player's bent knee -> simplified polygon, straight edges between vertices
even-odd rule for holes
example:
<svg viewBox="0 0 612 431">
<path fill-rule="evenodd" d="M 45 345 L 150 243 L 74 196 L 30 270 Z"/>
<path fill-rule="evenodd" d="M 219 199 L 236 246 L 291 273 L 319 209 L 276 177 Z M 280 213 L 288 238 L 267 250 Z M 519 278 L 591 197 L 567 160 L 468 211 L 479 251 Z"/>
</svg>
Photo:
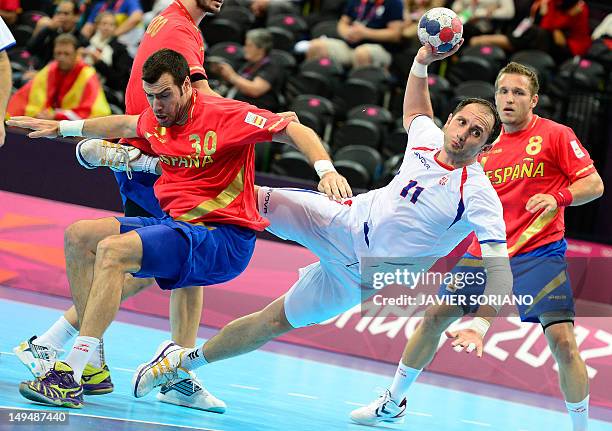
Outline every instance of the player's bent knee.
<svg viewBox="0 0 612 431">
<path fill-rule="evenodd" d="M 124 268 L 130 265 L 130 251 L 125 247 L 125 243 L 121 237 L 121 235 L 112 235 L 100 241 L 97 246 L 96 253 L 96 262 L 103 268 L 115 267 Z"/>
<path fill-rule="evenodd" d="M 421 323 L 421 330 L 429 334 L 440 335 L 449 325 L 449 313 L 444 311 L 440 308 L 437 307 L 427 308 L 423 320 Z"/>
<path fill-rule="evenodd" d="M 64 233 L 64 244 L 67 252 L 75 250 L 81 251 L 87 248 L 88 243 L 90 242 L 88 233 L 89 221 L 84 220 L 80 220 L 72 224 L 67 227 Z"/>
</svg>

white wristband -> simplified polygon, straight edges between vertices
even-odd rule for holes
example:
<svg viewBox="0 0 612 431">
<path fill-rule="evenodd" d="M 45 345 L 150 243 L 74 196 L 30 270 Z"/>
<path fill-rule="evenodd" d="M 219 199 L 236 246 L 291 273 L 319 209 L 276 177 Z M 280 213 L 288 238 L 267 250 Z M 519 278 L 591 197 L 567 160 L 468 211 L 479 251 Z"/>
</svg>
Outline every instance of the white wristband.
<svg viewBox="0 0 612 431">
<path fill-rule="evenodd" d="M 469 329 L 473 330 L 480 334 L 482 338 L 484 338 L 490 326 L 490 325 L 489 321 L 483 318 L 479 317 L 475 317 L 472 321 L 470 326 Z"/>
<path fill-rule="evenodd" d="M 412 74 L 417 77 L 422 78 L 427 78 L 428 75 L 427 70 L 428 65 L 424 65 L 416 61 L 416 58 L 413 62 L 410 72 Z"/>
<path fill-rule="evenodd" d="M 314 168 L 316 172 L 320 179 L 327 173 L 331 171 L 336 172 L 336 170 L 334 167 L 332 162 L 328 160 L 319 160 L 314 163 Z"/>
<path fill-rule="evenodd" d="M 76 120 L 72 121 L 68 120 L 63 120 L 59 122 L 59 135 L 63 137 L 78 137 L 82 136 L 82 131 L 84 124 L 84 120 Z"/>
</svg>

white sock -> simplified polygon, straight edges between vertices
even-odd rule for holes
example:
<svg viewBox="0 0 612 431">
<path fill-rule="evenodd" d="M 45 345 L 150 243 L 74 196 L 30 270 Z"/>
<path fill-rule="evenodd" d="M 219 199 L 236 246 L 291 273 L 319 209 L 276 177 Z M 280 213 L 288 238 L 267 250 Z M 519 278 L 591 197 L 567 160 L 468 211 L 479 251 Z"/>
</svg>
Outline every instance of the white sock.
<svg viewBox="0 0 612 431">
<path fill-rule="evenodd" d="M 390 388 L 391 398 L 394 402 L 399 403 L 404 397 L 409 388 L 419 375 L 423 369 L 414 369 L 403 364 L 401 359 L 395 374 L 394 379 Z"/>
<path fill-rule="evenodd" d="M 103 339 L 100 339 L 99 345 L 97 347 L 94 353 L 91 357 L 89 361 L 92 365 L 96 367 L 101 368 L 105 362 L 104 351 Z"/>
<path fill-rule="evenodd" d="M 566 401 L 566 406 L 573 424 L 573 431 L 587 431 L 588 421 L 589 395 L 587 395 L 585 399 L 577 403 L 570 403 Z"/>
<path fill-rule="evenodd" d="M 147 155 L 143 153 L 134 161 L 130 162 L 130 166 L 134 171 L 138 171 L 143 172 L 154 174 L 156 173 L 156 169 L 159 162 L 159 158 L 157 157 Z"/>
<path fill-rule="evenodd" d="M 61 350 L 70 341 L 76 336 L 78 335 L 78 330 L 71 325 L 62 315 L 45 333 L 35 339 L 34 343 L 38 345 L 49 345 L 56 350 Z"/>
<path fill-rule="evenodd" d="M 187 351 L 182 355 L 181 365 L 182 367 L 188 370 L 192 370 L 207 364 L 208 362 L 203 354 L 203 346 L 185 350 Z"/>
<path fill-rule="evenodd" d="M 85 336 L 78 336 L 76 339 L 72 348 L 64 362 L 68 363 L 73 370 L 74 374 L 74 378 L 76 382 L 80 382 L 83 371 L 86 365 L 90 360 L 91 357 L 95 352 L 100 342 L 97 338 Z"/>
</svg>

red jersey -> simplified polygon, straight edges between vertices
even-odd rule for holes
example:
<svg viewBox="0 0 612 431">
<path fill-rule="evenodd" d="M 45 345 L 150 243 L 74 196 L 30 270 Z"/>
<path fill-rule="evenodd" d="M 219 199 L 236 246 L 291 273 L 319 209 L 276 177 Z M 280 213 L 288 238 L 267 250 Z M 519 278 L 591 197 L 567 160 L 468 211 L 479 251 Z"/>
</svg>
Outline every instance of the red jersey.
<svg viewBox="0 0 612 431">
<path fill-rule="evenodd" d="M 508 253 L 512 256 L 529 251 L 539 247 L 562 239 L 564 235 L 564 208 L 559 208 L 545 215 L 540 212 L 533 214 L 524 209 L 528 200 L 535 194 L 553 194 L 559 190 L 567 187 L 577 180 L 595 172 L 594 163 L 570 127 L 534 115 L 532 121 L 526 129 L 513 133 L 502 133 L 498 141 L 489 152 L 480 157 L 483 167 L 502 203 L 506 226 Z M 476 237 L 467 252 L 480 257 L 480 247 Z"/>
<path fill-rule="evenodd" d="M 566 38 L 567 47 L 573 55 L 584 55 L 589 49 L 592 43 L 589 19 L 589 11 L 588 6 L 584 1 L 579 7 L 579 12 L 571 16 L 567 11 L 560 10 L 558 1 L 548 1 L 548 12 L 541 19 L 540 27 L 551 32 L 555 30 L 562 30 Z"/>
<path fill-rule="evenodd" d="M 176 51 L 185 57 L 190 69 L 190 74 L 193 78 L 197 74 L 207 77 L 203 66 L 204 60 L 204 44 L 200 30 L 180 1 L 176 0 L 151 21 L 141 42 L 133 62 L 132 70 L 125 94 L 126 115 L 139 115 L 149 107 L 142 85 L 142 67 L 150 55 L 163 48 L 168 48 Z M 130 139 L 128 143 L 143 150 L 147 148 L 147 143 L 137 139 Z"/>
<path fill-rule="evenodd" d="M 194 90 L 188 121 L 183 125 L 176 125 L 168 128 L 160 127 L 150 107 L 141 114 L 138 121 L 137 134 L 147 140 L 149 147 L 144 150 L 158 155 L 161 163 L 162 173 L 154 186 L 155 194 L 163 210 L 176 220 L 193 223 L 204 222 L 215 222 L 238 225 L 261 231 L 270 223 L 258 213 L 255 202 L 254 189 L 254 143 L 270 141 L 273 134 L 282 131 L 290 121 L 270 112 L 239 101 L 203 95 Z"/>
</svg>

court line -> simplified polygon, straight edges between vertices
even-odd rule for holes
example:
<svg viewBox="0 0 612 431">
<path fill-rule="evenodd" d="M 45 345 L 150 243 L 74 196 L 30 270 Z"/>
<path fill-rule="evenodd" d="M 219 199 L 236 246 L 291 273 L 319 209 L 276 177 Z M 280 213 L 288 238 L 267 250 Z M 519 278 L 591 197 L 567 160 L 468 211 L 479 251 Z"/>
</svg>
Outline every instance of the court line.
<svg viewBox="0 0 612 431">
<path fill-rule="evenodd" d="M 242 389 L 253 390 L 260 390 L 260 388 L 258 387 L 249 386 L 236 384 L 229 384 L 229 386 L 238 388 Z"/>
<path fill-rule="evenodd" d="M 433 415 L 431 414 L 421 412 L 413 411 L 406 411 L 406 413 L 411 415 L 418 416 L 429 417 L 433 417 Z"/>
<path fill-rule="evenodd" d="M 5 355 L 11 355 L 16 356 L 15 353 L 11 352 L 0 351 L 0 354 Z"/>
<path fill-rule="evenodd" d="M 112 417 L 80 413 L 74 413 L 68 410 L 56 410 L 59 412 L 66 412 L 70 416 L 90 417 L 95 418 L 119 421 L 124 422 L 138 423 L 145 424 L 165 426 L 189 429 L 193 429 L 205 431 L 224 431 L 220 429 L 205 428 L 183 425 L 163 423 L 161 422 L 148 421 L 131 419 Z M 31 411 L 36 409 L 0 405 L 0 409 L 15 410 L 24 410 Z M 52 410 L 53 406 L 47 406 Z"/>
<path fill-rule="evenodd" d="M 111 367 L 111 369 L 116 370 L 127 372 L 133 373 L 137 370 L 133 369 L 129 369 L 117 367 Z"/>
<path fill-rule="evenodd" d="M 487 427 L 493 426 L 489 423 L 487 423 L 475 421 L 462 419 L 460 421 L 465 423 L 482 426 Z"/>
<path fill-rule="evenodd" d="M 349 405 L 359 406 L 363 407 L 361 406 L 366 406 L 366 404 L 358 403 L 349 401 L 345 401 L 345 403 Z"/>
<path fill-rule="evenodd" d="M 286 394 L 290 396 L 305 398 L 310 399 L 318 399 L 318 397 L 305 394 L 289 392 L 291 393 Z"/>
</svg>

